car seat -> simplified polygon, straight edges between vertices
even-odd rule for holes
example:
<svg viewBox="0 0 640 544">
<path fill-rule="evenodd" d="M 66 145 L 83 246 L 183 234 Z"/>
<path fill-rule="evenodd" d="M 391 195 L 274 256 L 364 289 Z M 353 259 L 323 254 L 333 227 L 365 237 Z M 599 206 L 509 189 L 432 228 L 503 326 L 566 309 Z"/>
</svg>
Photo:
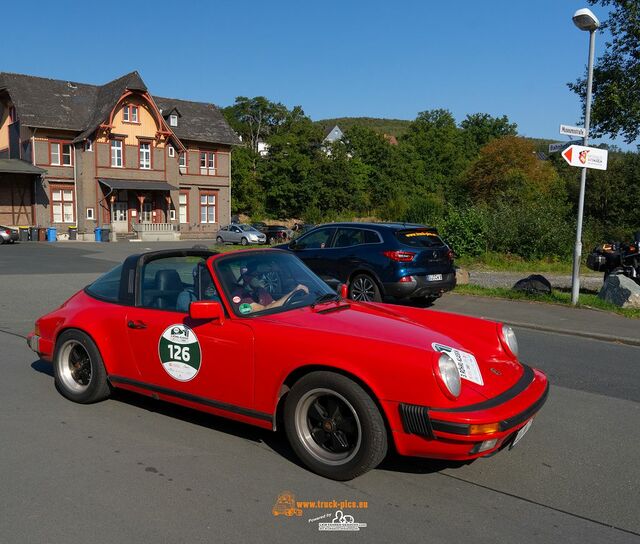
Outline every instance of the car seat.
<svg viewBox="0 0 640 544">
<path fill-rule="evenodd" d="M 153 306 L 160 309 L 170 309 L 175 310 L 178 296 L 183 290 L 183 284 L 177 271 L 172 269 L 163 269 L 157 271 L 155 277 L 156 288 L 157 292 L 154 305 Z"/>
</svg>

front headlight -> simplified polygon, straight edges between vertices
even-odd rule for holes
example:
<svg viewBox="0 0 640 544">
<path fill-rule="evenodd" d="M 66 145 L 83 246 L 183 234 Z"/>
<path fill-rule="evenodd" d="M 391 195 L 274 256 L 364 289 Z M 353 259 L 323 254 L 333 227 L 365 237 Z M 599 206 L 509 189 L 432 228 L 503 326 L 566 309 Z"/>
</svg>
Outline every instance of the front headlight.
<svg viewBox="0 0 640 544">
<path fill-rule="evenodd" d="M 514 357 L 518 358 L 518 344 L 517 339 L 515 333 L 511 327 L 507 325 L 502 325 L 501 333 L 501 338 L 503 345 Z"/>
<path fill-rule="evenodd" d="M 461 377 L 457 366 L 454 360 L 446 353 L 441 353 L 438 360 L 438 373 L 440 380 L 441 387 L 447 396 L 455 400 L 460 395 L 461 387 Z"/>
<path fill-rule="evenodd" d="M 253 234 L 249 234 L 249 239 L 252 240 L 257 240 L 257 235 Z"/>
</svg>

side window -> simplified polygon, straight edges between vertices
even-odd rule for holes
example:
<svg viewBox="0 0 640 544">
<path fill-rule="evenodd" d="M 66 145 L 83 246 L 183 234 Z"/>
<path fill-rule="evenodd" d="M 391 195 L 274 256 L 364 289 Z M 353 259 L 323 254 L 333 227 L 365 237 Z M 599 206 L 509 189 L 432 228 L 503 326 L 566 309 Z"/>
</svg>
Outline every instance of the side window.
<svg viewBox="0 0 640 544">
<path fill-rule="evenodd" d="M 377 232 L 370 230 L 365 230 L 363 231 L 364 235 L 364 243 L 367 244 L 371 244 L 380 243 L 381 241 L 379 234 Z"/>
<path fill-rule="evenodd" d="M 336 229 L 332 228 L 327 228 L 325 229 L 320 229 L 301 238 L 296 244 L 296 248 L 301 249 L 321 249 L 329 246 L 332 236 Z"/>
<path fill-rule="evenodd" d="M 118 302 L 119 298 L 122 269 L 122 265 L 119 265 L 100 277 L 85 289 L 89 294 L 101 299 L 111 302 Z"/>
<path fill-rule="evenodd" d="M 157 259 L 147 263 L 143 268 L 140 288 L 141 292 L 141 302 L 144 307 L 187 313 L 191 302 L 198 300 L 219 300 L 212 279 L 202 257 L 172 257 Z"/>
<path fill-rule="evenodd" d="M 342 247 L 349 247 L 364 244 L 365 242 L 365 231 L 359 229 L 351 228 L 343 228 L 337 230 L 336 240 L 333 246 L 337 248 Z"/>
</svg>

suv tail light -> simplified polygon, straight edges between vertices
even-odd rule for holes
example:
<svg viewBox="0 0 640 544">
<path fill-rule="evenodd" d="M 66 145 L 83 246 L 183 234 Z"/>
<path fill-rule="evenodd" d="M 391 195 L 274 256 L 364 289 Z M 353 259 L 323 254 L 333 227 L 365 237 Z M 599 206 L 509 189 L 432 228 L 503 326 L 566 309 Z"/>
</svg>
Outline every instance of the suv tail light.
<svg viewBox="0 0 640 544">
<path fill-rule="evenodd" d="M 11 231 L 8 229 L 6 229 L 5 232 L 6 235 L 11 235 Z"/>
<path fill-rule="evenodd" d="M 453 261 L 454 259 L 454 254 L 453 250 L 449 249 L 447 253 L 447 256 L 450 261 Z"/>
<path fill-rule="evenodd" d="M 393 251 L 386 251 L 382 254 L 394 261 L 399 262 L 409 262 L 413 260 L 416 254 L 415 252 L 406 251 L 400 250 Z"/>
</svg>

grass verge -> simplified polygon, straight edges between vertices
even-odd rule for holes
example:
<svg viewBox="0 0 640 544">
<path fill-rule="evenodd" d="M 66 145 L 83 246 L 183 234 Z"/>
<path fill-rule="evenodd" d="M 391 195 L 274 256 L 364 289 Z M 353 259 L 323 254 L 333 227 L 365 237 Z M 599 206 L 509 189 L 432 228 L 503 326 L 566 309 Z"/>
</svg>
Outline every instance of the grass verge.
<svg viewBox="0 0 640 544">
<path fill-rule="evenodd" d="M 474 285 L 457 285 L 454 292 L 459 294 L 490 297 L 526 301 L 532 301 L 570 306 L 571 300 L 571 293 L 556 290 L 550 295 L 532 295 L 527 293 L 506 288 L 487 288 Z M 604 301 L 594 294 L 586 293 L 580 293 L 579 307 L 607 311 L 621 315 L 630 318 L 640 319 L 640 309 L 623 309 Z"/>
<path fill-rule="evenodd" d="M 519 256 L 510 254 L 494 253 L 486 253 L 476 257 L 460 257 L 456 259 L 456 264 L 461 267 L 474 270 L 484 270 L 537 273 L 542 274 L 546 273 L 571 274 L 572 270 L 572 262 L 553 259 L 546 259 L 526 260 Z M 581 267 L 581 274 L 592 273 L 584 264 Z"/>
</svg>

